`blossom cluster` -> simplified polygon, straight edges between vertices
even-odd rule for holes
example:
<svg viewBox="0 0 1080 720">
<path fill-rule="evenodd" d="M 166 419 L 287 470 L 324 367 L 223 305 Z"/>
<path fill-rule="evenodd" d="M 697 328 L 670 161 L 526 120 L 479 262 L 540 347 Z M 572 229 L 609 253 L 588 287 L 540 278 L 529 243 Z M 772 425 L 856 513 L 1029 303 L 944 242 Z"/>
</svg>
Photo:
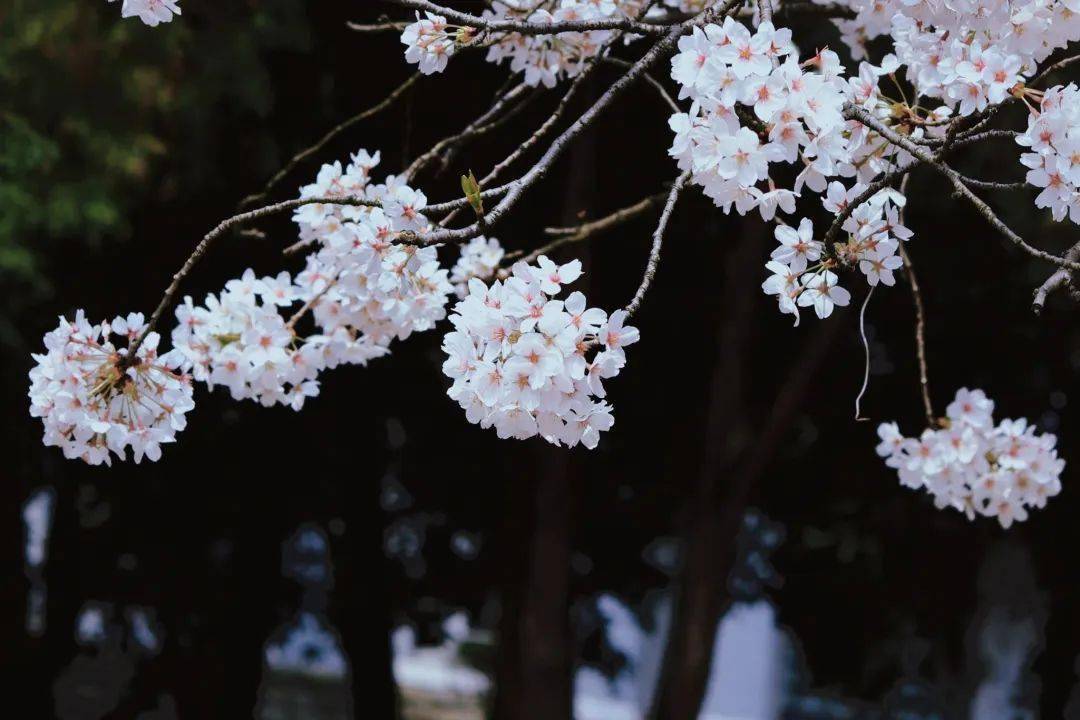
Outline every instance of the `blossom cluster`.
<svg viewBox="0 0 1080 720">
<path fill-rule="evenodd" d="M 757 208 L 764 220 L 777 220 L 775 235 L 780 244 L 765 267 L 771 272 L 762 290 L 777 297 L 781 312 L 793 314 L 798 322 L 800 307 L 813 307 L 818 318 L 829 317 L 834 307 L 848 305 L 851 295 L 838 284 L 837 268 L 861 269 L 870 285 L 894 283 L 892 272 L 901 266 L 897 243 L 912 235 L 898 220 L 904 197 L 890 189 L 882 191 L 852 207 L 870 181 L 902 159 L 897 149 L 861 123 L 845 121 L 842 113 L 845 103 L 853 103 L 885 121 L 892 120 L 892 110 L 879 91 L 880 77 L 896 72 L 897 60 L 888 55 L 879 67 L 862 62 L 858 76 L 846 80 L 837 56 L 826 49 L 800 64 L 788 30 L 763 21 L 754 32 L 729 17 L 722 25 L 710 24 L 679 40 L 679 53 L 672 59 L 672 76 L 681 86 L 680 97 L 693 100 L 689 113 L 676 113 L 669 122 L 676 136 L 670 153 L 725 213 L 733 208 L 742 215 Z M 804 187 L 823 194 L 824 208 L 835 215 L 848 214 L 841 227 L 848 239 L 831 247 L 814 238 L 813 221 L 802 217 L 796 229 L 778 220 L 778 213 L 794 213 L 798 196 Z M 792 190 L 781 187 L 770 173 L 772 163 L 802 165 Z M 856 178 L 850 188 L 832 177 Z M 927 133 L 923 126 L 911 133 L 919 138 Z"/>
<path fill-rule="evenodd" d="M 30 372 L 30 414 L 41 418 L 44 425 L 44 445 L 60 447 L 68 459 L 81 459 L 91 465 L 110 464 L 113 453 L 123 461 L 129 446 L 136 464 L 145 456 L 155 462 L 161 455 L 161 445 L 175 441 L 175 434 L 185 428 L 187 412 L 194 406 L 190 378 L 177 371 L 182 359 L 176 351 L 158 354 L 159 335 L 153 332 L 147 334 L 132 358 L 126 345 L 139 338 L 146 328 L 143 315 L 136 313 L 91 326 L 80 309 L 72 322 L 61 316 L 59 326 L 44 336 L 45 354 L 34 354 L 35 365 Z M 113 343 L 112 335 L 121 339 L 121 347 Z"/>
<path fill-rule="evenodd" d="M 901 485 L 914 489 L 924 488 L 930 492 L 937 508 L 951 507 L 964 513 L 971 519 L 978 515 L 996 518 L 1007 529 L 1013 522 L 1027 520 L 1029 508 L 1044 508 L 1048 498 L 1057 495 L 1061 489 L 1060 476 L 1065 464 L 1057 455 L 1055 435 L 1039 434 L 1025 419 L 1003 420 L 995 426 L 992 417 L 994 404 L 982 391 L 962 388 L 957 393 L 939 427 L 926 429 L 918 438 L 903 437 L 895 423 L 882 423 L 877 430 L 881 440 L 876 450 L 888 466 L 897 469 Z"/>
<path fill-rule="evenodd" d="M 138 17 L 147 25 L 152 27 L 162 23 L 170 22 L 175 15 L 180 15 L 181 11 L 178 4 L 179 0 L 122 0 L 121 14 L 123 18 Z"/>
<path fill-rule="evenodd" d="M 408 63 L 417 64 L 420 72 L 426 75 L 443 72 L 457 47 L 458 31 L 450 27 L 445 17 L 427 11 L 422 19 L 417 12 L 417 21 L 406 26 L 401 36 L 401 42 L 406 46 L 405 57 Z"/>
<path fill-rule="evenodd" d="M 841 0 L 855 12 L 855 18 L 835 21 L 857 60 L 865 56 L 867 41 L 880 36 L 891 36 L 894 52 L 902 65 L 907 66 L 906 78 L 914 87 L 916 96 L 939 98 L 964 116 L 1002 101 L 1010 90 L 1056 49 L 1080 38 L 1080 0 L 875 0 Z"/>
<path fill-rule="evenodd" d="M 591 30 L 532 35 L 501 31 L 493 33 L 484 42 L 488 46 L 487 61 L 498 64 L 508 60 L 512 73 L 523 73 L 525 83 L 531 86 L 553 87 L 563 78 L 576 76 L 583 69 L 585 61 L 595 56 L 612 36 L 612 30 Z M 543 0 L 521 4 L 508 1 L 492 3 L 482 14 L 484 20 L 542 23 L 597 20 L 621 17 L 632 19 L 638 16 L 644 4 L 643 0 Z M 432 12 L 406 27 L 401 36 L 407 62 L 418 65 L 420 71 L 425 74 L 442 72 L 457 48 L 473 39 L 476 29 L 450 25 L 445 18 Z"/>
<path fill-rule="evenodd" d="M 1031 113 L 1026 131 L 1016 137 L 1017 143 L 1032 150 L 1021 155 L 1021 163 L 1029 169 L 1026 176 L 1027 183 L 1042 189 L 1034 202 L 1038 208 L 1050 208 L 1054 219 L 1061 222 L 1067 214 L 1075 223 L 1080 223 L 1080 91 L 1074 83 L 1064 86 L 1056 86 L 1045 91 L 1041 99 L 1039 110 Z"/>
<path fill-rule="evenodd" d="M 178 309 L 173 344 L 184 355 L 184 366 L 198 380 L 227 387 L 235 399 L 253 399 L 267 406 L 282 403 L 299 410 L 307 397 L 318 394 L 318 373 L 341 364 L 361 364 L 387 353 L 390 342 L 432 327 L 445 316 L 445 305 L 451 289 L 446 270 L 439 267 L 436 248 L 394 243 L 397 233 L 408 230 L 422 234 L 430 227 L 422 212 L 426 197 L 391 175 L 384 183 L 371 183 L 370 174 L 380 157 L 361 149 L 344 169 L 339 162 L 322 166 L 315 183 L 301 188 L 301 198 L 346 198 L 379 201 L 381 206 L 311 203 L 300 207 L 294 215 L 302 239 L 319 247 L 306 258 L 305 268 L 293 278 L 287 272 L 259 279 L 250 268 L 241 278 L 229 281 L 220 295 L 209 294 L 203 306 L 195 306 L 189 297 Z M 297 330 L 298 322 L 310 313 L 315 332 L 305 335 Z"/>
<path fill-rule="evenodd" d="M 617 375 L 625 365 L 625 347 L 639 340 L 638 330 L 625 324 L 626 310 L 618 310 L 609 315 L 599 308 L 589 308 L 582 292 L 573 292 L 564 299 L 555 299 L 564 285 L 574 282 L 581 274 L 580 260 L 559 265 L 542 255 L 535 266 L 518 261 L 506 281 L 496 280 L 489 285 L 478 279 L 469 280 L 469 294 L 454 307 L 450 320 L 455 329 L 445 335 L 442 346 L 447 356 L 442 371 L 454 381 L 447 394 L 461 405 L 469 421 L 496 430 L 499 437 L 524 439 L 539 435 L 554 445 L 597 447 L 600 433 L 614 425 L 613 407 L 603 400 L 606 396 L 604 381 Z"/>
<path fill-rule="evenodd" d="M 813 307 L 818 318 L 828 318 L 835 306 L 847 306 L 850 301 L 850 293 L 838 284 L 839 278 L 831 269 L 841 267 L 860 270 L 870 286 L 895 284 L 894 271 L 902 267 L 903 261 L 898 253 L 899 243 L 910 238 L 913 233 L 901 223 L 899 210 L 907 201 L 903 195 L 888 188 L 874 194 L 865 202 L 858 204 L 840 227 L 847 235 L 847 240 L 827 249 L 821 241 L 815 240 L 812 220 L 802 218 L 797 229 L 781 223 L 773 231 L 778 243 L 765 267 L 771 274 L 761 286 L 767 295 L 776 295 L 781 313 L 794 315 L 798 325 L 800 307 Z M 846 210 L 867 188 L 859 183 L 848 189 L 841 182 L 833 181 L 822 198 L 824 209 L 836 215 Z"/>
<path fill-rule="evenodd" d="M 471 279 L 487 280 L 493 277 L 504 257 L 505 252 L 497 239 L 480 236 L 472 239 L 469 243 L 461 247 L 459 259 L 452 268 L 450 272 L 450 280 L 459 299 L 464 298 L 468 293 L 468 284 Z"/>
</svg>

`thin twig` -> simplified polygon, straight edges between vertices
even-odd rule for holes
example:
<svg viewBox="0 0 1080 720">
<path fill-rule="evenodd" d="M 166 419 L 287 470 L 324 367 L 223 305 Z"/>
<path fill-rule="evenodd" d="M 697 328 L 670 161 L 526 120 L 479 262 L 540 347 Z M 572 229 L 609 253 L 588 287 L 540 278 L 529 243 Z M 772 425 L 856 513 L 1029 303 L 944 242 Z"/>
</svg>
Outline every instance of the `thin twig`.
<svg viewBox="0 0 1080 720">
<path fill-rule="evenodd" d="M 642 78 L 656 90 L 658 95 L 661 99 L 673 112 L 678 113 L 683 111 L 676 102 L 670 95 L 665 87 L 655 77 L 648 73 L 643 73 Z M 603 58 L 603 62 L 625 69 L 632 67 L 632 63 L 622 59 L 608 56 Z"/>
<path fill-rule="evenodd" d="M 981 189 L 996 190 L 1018 190 L 1030 187 L 1025 181 L 1008 182 L 986 181 L 973 178 L 957 173 L 961 180 L 968 186 Z"/>
<path fill-rule="evenodd" d="M 350 21 L 345 24 L 351 30 L 364 34 L 372 34 L 392 31 L 401 32 L 411 23 L 406 21 L 391 21 L 372 24 L 364 24 Z"/>
<path fill-rule="evenodd" d="M 710 8 L 686 23 L 681 24 L 656 43 L 623 75 L 610 86 L 597 101 L 555 139 L 534 166 L 516 181 L 509 183 L 510 189 L 498 204 L 475 223 L 461 229 L 443 229 L 422 237 L 412 231 L 398 234 L 397 242 L 424 246 L 448 241 L 461 242 L 477 237 L 514 207 L 527 189 L 544 177 L 576 136 L 591 125 L 632 83 L 674 48 L 678 40 L 688 29 L 711 21 L 726 14 L 741 4 L 745 0 L 730 0 L 722 5 Z"/>
<path fill-rule="evenodd" d="M 293 331 L 298 321 L 320 301 L 325 295 L 337 282 L 337 277 L 333 280 L 328 282 L 325 287 L 306 302 L 290 317 L 286 324 L 288 330 Z"/>
<path fill-rule="evenodd" d="M 386 109 L 405 93 L 421 76 L 419 72 L 412 75 L 376 105 L 350 118 L 334 127 L 313 145 L 296 154 L 267 182 L 261 191 L 250 195 L 243 199 L 240 204 L 241 209 L 248 207 L 265 198 L 275 186 L 289 174 L 300 163 L 319 152 L 338 136 L 356 124 Z"/>
<path fill-rule="evenodd" d="M 669 221 L 681 191 L 691 176 L 691 170 L 683 172 L 673 184 L 668 196 L 652 238 L 652 244 L 641 282 L 631 301 L 625 308 L 628 316 L 633 315 L 639 308 L 655 276 L 658 267 L 664 235 Z"/>
<path fill-rule="evenodd" d="M 925 308 L 919 284 L 910 257 L 902 242 L 899 246 L 899 251 L 904 263 L 905 272 L 911 288 L 912 296 L 916 312 L 916 326 L 915 330 L 916 352 L 919 369 L 919 377 L 921 396 L 928 427 L 933 427 L 936 423 L 935 417 L 929 391 L 928 374 L 928 368 L 925 343 Z"/>
<path fill-rule="evenodd" d="M 883 124 L 863 109 L 848 103 L 844 110 L 844 116 L 849 119 L 854 119 L 874 130 L 885 139 L 903 149 L 916 158 L 929 165 L 949 180 L 958 194 L 972 204 L 981 215 L 1001 234 L 1020 249 L 1032 256 L 1071 270 L 1080 270 L 1080 264 L 1038 249 L 1028 244 L 996 215 L 989 205 L 965 185 L 959 173 L 925 149 L 913 143 L 908 139 Z M 989 131 L 984 136 L 998 131 Z M 956 146 L 959 146 L 961 141 L 957 141 Z"/>
<path fill-rule="evenodd" d="M 584 239 L 594 234 L 602 232 L 627 221 L 641 214 L 666 199 L 669 194 L 666 190 L 646 197 L 632 205 L 616 210 L 603 217 L 574 226 L 544 228 L 544 234 L 555 236 L 569 236 L 573 238 L 572 242 Z"/>
<path fill-rule="evenodd" d="M 137 351 L 149 333 L 153 331 L 165 311 L 173 302 L 182 282 L 218 238 L 235 228 L 253 220 L 288 211 L 310 204 L 323 204 L 376 207 L 381 205 L 377 201 L 355 198 L 297 198 L 258 208 L 232 216 L 222 221 L 203 237 L 181 267 L 173 276 L 160 301 L 143 330 L 129 346 L 127 358 L 134 358 Z"/>
<path fill-rule="evenodd" d="M 500 95 L 487 110 L 458 133 L 444 138 L 431 147 L 428 151 L 416 158 L 413 162 L 401 175 L 408 180 L 413 179 L 437 158 L 441 159 L 443 167 L 448 162 L 443 154 L 455 147 L 466 142 L 474 137 L 489 131 L 505 120 L 512 116 L 513 108 L 500 119 L 505 109 L 531 89 L 528 85 L 522 83 Z"/>
<path fill-rule="evenodd" d="M 1072 272 L 1065 268 L 1059 268 L 1043 282 L 1035 292 L 1032 306 L 1033 312 L 1037 315 L 1041 314 L 1048 296 L 1061 287 L 1071 286 L 1072 280 Z M 1067 251 L 1064 257 L 1074 262 L 1080 260 L 1080 241 Z"/>
<path fill-rule="evenodd" d="M 561 236 L 526 254 L 524 250 L 511 251 L 504 256 L 503 264 L 520 258 L 527 263 L 532 263 L 541 255 L 548 254 L 565 245 L 586 241 L 597 235 L 602 234 L 639 216 L 663 202 L 668 196 L 668 192 L 664 191 L 647 197 L 630 206 L 624 207 L 596 220 L 584 223 L 578 226 L 558 228 L 545 228 L 545 234 Z"/>
<path fill-rule="evenodd" d="M 1080 61 L 1080 54 L 1066 58 L 1051 65 L 1045 68 L 1029 82 L 1025 84 L 1029 86 L 1034 86 L 1056 71 L 1066 68 Z"/>
</svg>

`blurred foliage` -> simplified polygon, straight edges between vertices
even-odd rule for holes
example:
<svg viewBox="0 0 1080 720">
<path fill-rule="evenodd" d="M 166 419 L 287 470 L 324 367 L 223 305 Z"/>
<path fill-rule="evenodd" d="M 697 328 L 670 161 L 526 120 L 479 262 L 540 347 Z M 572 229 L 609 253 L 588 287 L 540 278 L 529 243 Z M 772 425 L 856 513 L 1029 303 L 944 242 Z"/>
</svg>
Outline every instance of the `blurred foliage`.
<svg viewBox="0 0 1080 720">
<path fill-rule="evenodd" d="M 176 193 L 178 187 L 214 188 L 220 149 L 205 141 L 207 127 L 225 117 L 266 117 L 274 101 L 267 57 L 270 51 L 306 51 L 310 36 L 303 4 L 297 0 L 248 0 L 244 3 L 185 5 L 183 20 L 149 29 L 136 19 L 121 19 L 119 2 L 57 0 L 8 0 L 0 10 L 0 288 L 8 298 L 18 297 L 22 307 L 0 309 L 0 343 L 20 344 L 11 319 L 14 314 L 48 298 L 52 292 L 48 263 L 69 260 L 89 250 L 106 251 L 130 238 L 133 212 Z"/>
</svg>

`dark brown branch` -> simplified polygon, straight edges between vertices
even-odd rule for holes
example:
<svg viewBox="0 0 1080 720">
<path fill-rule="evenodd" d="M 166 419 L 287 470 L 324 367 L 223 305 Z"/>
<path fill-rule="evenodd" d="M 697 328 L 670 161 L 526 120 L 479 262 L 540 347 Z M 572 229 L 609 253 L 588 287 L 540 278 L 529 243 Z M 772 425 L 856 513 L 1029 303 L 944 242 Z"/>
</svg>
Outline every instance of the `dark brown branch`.
<svg viewBox="0 0 1080 720">
<path fill-rule="evenodd" d="M 863 109 L 849 104 L 844 108 L 844 116 L 849 119 L 854 119 L 874 130 L 885 139 L 903 149 L 917 159 L 930 166 L 949 180 L 958 195 L 971 203 L 987 222 L 1012 243 L 1029 255 L 1072 270 L 1080 269 L 1080 264 L 1038 249 L 1028 244 L 999 218 L 989 206 L 966 185 L 958 172 L 932 154 L 928 150 L 913 143 L 907 138 L 886 126 Z M 999 131 L 989 131 L 981 135 L 990 135 Z M 960 141 L 956 141 L 956 146 L 960 146 Z"/>
<path fill-rule="evenodd" d="M 690 28 L 709 22 L 728 13 L 740 5 L 745 0 L 729 0 L 725 4 L 713 7 L 667 33 L 665 37 L 656 43 L 623 75 L 610 86 L 593 105 L 555 139 L 544 154 L 531 169 L 520 178 L 510 184 L 510 189 L 499 203 L 475 223 L 461 229 L 444 229 L 423 237 L 410 232 L 398 235 L 398 241 L 409 244 L 428 245 L 445 242 L 462 242 L 482 234 L 484 230 L 497 222 L 514 207 L 528 188 L 546 176 L 554 163 L 578 135 L 592 124 L 627 88 L 674 48 L 679 38 Z"/>
<path fill-rule="evenodd" d="M 407 21 L 390 21 L 373 24 L 364 24 L 349 21 L 345 24 L 349 29 L 362 34 L 375 34 L 385 32 L 401 32 L 411 23 Z"/>
<path fill-rule="evenodd" d="M 1072 287 L 1072 272 L 1065 268 L 1059 268 L 1043 282 L 1035 292 L 1032 307 L 1035 314 L 1041 314 L 1048 296 L 1062 287 Z M 1068 260 L 1075 262 L 1080 261 L 1080 241 L 1067 251 L 1064 257 Z"/>
<path fill-rule="evenodd" d="M 411 180 L 438 158 L 442 169 L 449 163 L 449 154 L 455 149 L 472 139 L 494 129 L 511 118 L 523 107 L 524 103 L 512 105 L 530 90 L 529 86 L 522 83 L 497 98 L 491 107 L 457 134 L 451 135 L 439 141 L 426 152 L 418 157 L 402 174 L 406 179 Z"/>
<path fill-rule="evenodd" d="M 1029 86 L 1035 86 L 1052 74 L 1080 62 L 1080 55 L 1068 57 L 1045 68 L 1029 82 L 1026 84 Z"/>
<path fill-rule="evenodd" d="M 358 123 L 381 112 L 390 106 L 399 98 L 421 77 L 421 73 L 415 73 L 400 85 L 378 104 L 354 116 L 334 127 L 313 145 L 303 150 L 291 158 L 266 184 L 261 191 L 248 196 L 241 201 L 240 205 L 241 209 L 248 207 L 265 198 L 276 185 L 280 182 L 300 163 L 319 152 L 338 136 Z"/>
<path fill-rule="evenodd" d="M 128 358 L 133 358 L 148 334 L 153 331 L 163 314 L 173 303 L 181 283 L 218 238 L 234 229 L 254 220 L 292 210 L 308 204 L 324 204 L 377 207 L 379 202 L 356 198 L 313 198 L 303 199 L 297 198 L 262 207 L 235 215 L 222 221 L 203 237 L 178 271 L 174 274 L 159 303 L 152 313 L 146 326 L 136 339 L 129 345 Z"/>
<path fill-rule="evenodd" d="M 928 377 L 928 366 L 926 357 L 925 338 L 925 309 L 919 284 L 909 255 L 902 241 L 899 245 L 899 251 L 904 263 L 905 272 L 909 282 L 916 313 L 915 339 L 916 343 L 916 353 L 919 370 L 919 378 L 922 401 L 928 427 L 934 427 L 936 423 L 929 390 Z"/>
<path fill-rule="evenodd" d="M 687 170 L 682 173 L 673 184 L 653 234 L 650 252 L 642 279 L 632 299 L 625 308 L 628 315 L 633 315 L 639 308 L 655 276 L 658 267 L 662 245 L 667 226 L 681 191 L 691 176 L 691 171 Z"/>
</svg>

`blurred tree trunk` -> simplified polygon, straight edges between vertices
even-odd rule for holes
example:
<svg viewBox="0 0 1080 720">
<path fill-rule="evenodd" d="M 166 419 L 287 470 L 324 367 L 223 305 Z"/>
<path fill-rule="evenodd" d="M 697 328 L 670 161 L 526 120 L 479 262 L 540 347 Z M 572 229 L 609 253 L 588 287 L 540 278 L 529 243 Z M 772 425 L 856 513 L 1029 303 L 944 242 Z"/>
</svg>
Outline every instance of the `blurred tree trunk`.
<svg viewBox="0 0 1080 720">
<path fill-rule="evenodd" d="M 529 565 L 529 542 L 531 537 L 529 511 L 532 505 L 531 488 L 527 483 L 509 481 L 505 487 L 504 506 L 506 510 L 503 516 L 495 549 L 497 556 L 494 566 L 500 569 L 498 644 L 496 652 L 495 689 L 492 716 L 495 720 L 513 720 L 522 704 L 523 683 L 522 654 L 523 644 L 520 619 L 522 615 L 526 593 L 527 570 Z"/>
<path fill-rule="evenodd" d="M 379 507 L 379 482 L 352 482 L 349 487 L 357 493 L 346 501 L 344 517 L 346 524 L 345 541 L 349 549 L 345 557 L 335 558 L 336 578 L 334 604 L 338 606 L 336 621 L 340 631 L 344 651 L 349 660 L 354 718 L 398 718 L 398 693 L 393 674 L 393 660 L 390 642 L 392 627 L 390 600 L 391 594 L 387 585 L 389 574 L 388 561 L 383 551 L 383 529 L 386 524 Z"/>
<path fill-rule="evenodd" d="M 516 717 L 522 720 L 545 720 L 571 717 L 573 648 L 569 618 L 569 571 L 571 548 L 571 491 L 566 454 L 546 452 L 536 485 L 535 522 L 521 631 L 522 685 L 521 705 Z"/>
<path fill-rule="evenodd" d="M 574 648 L 570 623 L 570 562 L 572 550 L 573 512 L 577 496 L 573 489 L 570 455 L 566 449 L 555 449 L 535 438 L 530 452 L 536 472 L 532 531 L 529 543 L 528 566 L 523 595 L 504 605 L 500 643 L 514 642 L 516 651 L 509 668 L 499 670 L 501 702 L 497 700 L 495 717 L 499 720 L 554 720 L 572 717 Z M 588 207 L 595 188 L 595 143 L 592 134 L 588 134 L 576 142 L 570 150 L 568 175 L 565 185 L 562 215 L 562 224 L 571 225 L 580 221 L 579 212 Z M 588 265 L 582 246 L 574 255 Z"/>
<path fill-rule="evenodd" d="M 727 320 L 719 332 L 717 358 L 711 380 L 703 458 L 699 475 L 689 491 L 681 515 L 683 521 L 681 569 L 675 588 L 674 612 L 659 681 L 649 716 L 655 720 L 693 720 L 698 716 L 707 688 L 718 623 L 728 602 L 727 579 L 735 559 L 736 542 L 751 491 L 801 405 L 815 369 L 822 363 L 842 324 L 837 318 L 816 328 L 807 348 L 798 355 L 761 428 L 751 429 L 742 390 L 747 386 L 746 369 L 751 350 L 749 337 L 756 308 L 762 307 L 756 275 L 745 271 L 761 257 L 766 231 L 752 222 L 744 222 L 738 244 L 727 260 L 724 304 Z"/>
<path fill-rule="evenodd" d="M 720 330 L 708 402 L 703 454 L 699 473 L 688 494 L 681 514 L 683 518 L 681 569 L 675 593 L 674 613 L 658 687 L 653 702 L 652 717 L 667 720 L 696 718 L 706 687 L 712 648 L 722 597 L 721 590 L 743 508 L 729 508 L 725 515 L 736 515 L 735 526 L 718 515 L 721 480 L 742 445 L 745 428 L 742 390 L 754 306 L 759 299 L 752 285 L 758 277 L 746 271 L 761 254 L 763 232 L 750 222 L 741 223 L 738 243 L 727 259 L 722 309 L 727 313 Z"/>
</svg>

